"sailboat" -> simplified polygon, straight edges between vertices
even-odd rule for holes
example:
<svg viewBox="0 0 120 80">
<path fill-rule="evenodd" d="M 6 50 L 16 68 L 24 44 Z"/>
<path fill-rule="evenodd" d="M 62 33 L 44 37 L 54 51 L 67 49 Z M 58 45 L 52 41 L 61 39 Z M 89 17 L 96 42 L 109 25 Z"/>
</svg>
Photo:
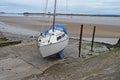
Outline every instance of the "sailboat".
<svg viewBox="0 0 120 80">
<path fill-rule="evenodd" d="M 54 7 L 53 23 L 48 29 L 43 30 L 39 37 L 38 36 L 37 43 L 39 48 L 40 54 L 41 52 L 42 57 L 46 58 L 47 57 L 53 56 L 54 55 L 58 55 L 59 58 L 63 58 L 63 51 L 68 44 L 69 39 L 68 34 L 66 29 L 63 25 L 59 24 L 55 24 L 56 12 L 56 6 L 57 0 L 55 0 Z"/>
</svg>

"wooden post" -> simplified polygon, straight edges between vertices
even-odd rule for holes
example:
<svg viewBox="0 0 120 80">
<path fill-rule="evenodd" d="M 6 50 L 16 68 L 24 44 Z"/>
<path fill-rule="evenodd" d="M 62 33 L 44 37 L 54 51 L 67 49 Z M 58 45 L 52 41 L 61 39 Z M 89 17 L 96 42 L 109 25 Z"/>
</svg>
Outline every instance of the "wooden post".
<svg viewBox="0 0 120 80">
<path fill-rule="evenodd" d="M 82 39 L 83 28 L 83 24 L 81 24 L 81 26 L 80 30 L 81 28 L 80 33 L 79 46 L 79 58 L 81 55 L 81 51 Z"/>
<path fill-rule="evenodd" d="M 93 53 L 93 47 L 95 34 L 96 28 L 96 26 L 94 26 L 92 39 L 91 50 Z"/>
<path fill-rule="evenodd" d="M 120 42 L 120 37 L 117 43 L 119 46 Z"/>
</svg>

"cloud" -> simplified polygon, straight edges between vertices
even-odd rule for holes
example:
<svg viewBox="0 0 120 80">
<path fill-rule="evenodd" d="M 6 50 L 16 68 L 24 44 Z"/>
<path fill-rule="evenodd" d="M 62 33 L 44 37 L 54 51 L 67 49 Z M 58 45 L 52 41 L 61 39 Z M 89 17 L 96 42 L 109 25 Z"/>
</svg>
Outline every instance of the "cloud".
<svg viewBox="0 0 120 80">
<path fill-rule="evenodd" d="M 23 5 L 27 5 L 34 6 L 39 4 L 39 5 L 44 2 L 45 2 L 45 0 L 41 1 L 43 0 L 22 0 L 24 1 L 20 0 L 1 0 L 4 2 L 10 3 Z"/>
<path fill-rule="evenodd" d="M 120 14 L 120 4 L 119 6 L 120 1 L 118 0 L 57 0 L 57 11 L 60 12 L 67 12 L 65 11 L 76 13 L 101 13 L 105 14 L 103 13 L 110 14 L 108 13 Z M 41 12 L 41 11 L 43 12 L 45 8 L 46 4 L 46 2 L 47 0 L 23 0 L 25 1 L 19 0 L 1 0 L 0 3 L 0 10 L 3 11 L 8 11 L 13 12 L 11 11 L 22 12 L 26 11 L 37 12 Z M 48 8 L 47 11 L 51 11 L 51 12 L 53 11 L 54 1 L 55 0 L 48 0 Z"/>
</svg>

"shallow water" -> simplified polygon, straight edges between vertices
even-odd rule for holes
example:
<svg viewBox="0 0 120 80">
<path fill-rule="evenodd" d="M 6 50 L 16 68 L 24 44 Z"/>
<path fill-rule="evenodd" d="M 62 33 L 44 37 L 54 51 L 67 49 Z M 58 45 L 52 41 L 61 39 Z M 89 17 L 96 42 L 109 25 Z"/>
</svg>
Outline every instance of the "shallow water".
<svg viewBox="0 0 120 80">
<path fill-rule="evenodd" d="M 0 22 L 0 31 L 5 32 L 16 34 L 24 35 L 29 36 L 36 36 L 41 32 L 31 30 L 29 29 L 18 28 L 13 26 L 10 26 L 4 23 Z"/>
<path fill-rule="evenodd" d="M 58 18 L 60 20 L 68 22 L 80 23 L 84 23 L 83 24 L 85 23 L 92 24 L 98 24 L 107 25 L 120 26 L 120 17 L 108 17 L 94 16 L 65 16 L 57 15 L 56 18 Z M 39 16 L 34 16 L 36 15 L 32 16 L 29 17 L 43 17 L 41 15 Z M 44 16 L 45 18 L 49 18 L 49 16 Z M 51 19 L 52 21 L 52 16 L 50 17 Z"/>
<path fill-rule="evenodd" d="M 120 26 L 120 17 L 109 17 L 95 16 L 72 16 L 62 15 L 58 15 L 55 17 L 69 22 L 81 23 L 85 24 L 83 23 L 96 24 L 108 25 L 119 26 Z M 0 16 L 23 16 L 25 15 L 19 14 L 0 14 Z M 30 15 L 27 17 L 42 17 L 43 19 L 43 16 L 43 15 Z M 45 15 L 47 16 L 44 16 L 45 18 L 49 18 L 50 17 L 52 21 L 52 16 Z"/>
<path fill-rule="evenodd" d="M 95 38 L 95 40 L 93 41 L 98 42 L 102 42 L 110 44 L 112 44 L 112 45 L 117 43 L 117 42 L 119 38 Z M 92 38 L 83 38 L 83 40 L 90 41 L 92 41 Z"/>
<path fill-rule="evenodd" d="M 0 16 L 24 16 L 21 14 L 13 13 L 10 13 L 6 14 L 0 14 Z"/>
</svg>

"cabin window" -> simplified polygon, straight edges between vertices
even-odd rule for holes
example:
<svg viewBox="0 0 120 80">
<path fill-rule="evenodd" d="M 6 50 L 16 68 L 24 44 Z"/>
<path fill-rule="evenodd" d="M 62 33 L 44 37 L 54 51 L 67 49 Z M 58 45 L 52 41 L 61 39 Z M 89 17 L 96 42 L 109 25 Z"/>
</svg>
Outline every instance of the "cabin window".
<svg viewBox="0 0 120 80">
<path fill-rule="evenodd" d="M 64 34 L 62 35 L 58 37 L 57 36 L 57 40 L 58 40 L 64 37 L 66 35 Z"/>
<path fill-rule="evenodd" d="M 41 40 L 38 41 L 41 42 Z"/>
<path fill-rule="evenodd" d="M 58 39 L 57 40 L 61 39 L 61 36 L 60 36 L 56 38 Z"/>
</svg>

